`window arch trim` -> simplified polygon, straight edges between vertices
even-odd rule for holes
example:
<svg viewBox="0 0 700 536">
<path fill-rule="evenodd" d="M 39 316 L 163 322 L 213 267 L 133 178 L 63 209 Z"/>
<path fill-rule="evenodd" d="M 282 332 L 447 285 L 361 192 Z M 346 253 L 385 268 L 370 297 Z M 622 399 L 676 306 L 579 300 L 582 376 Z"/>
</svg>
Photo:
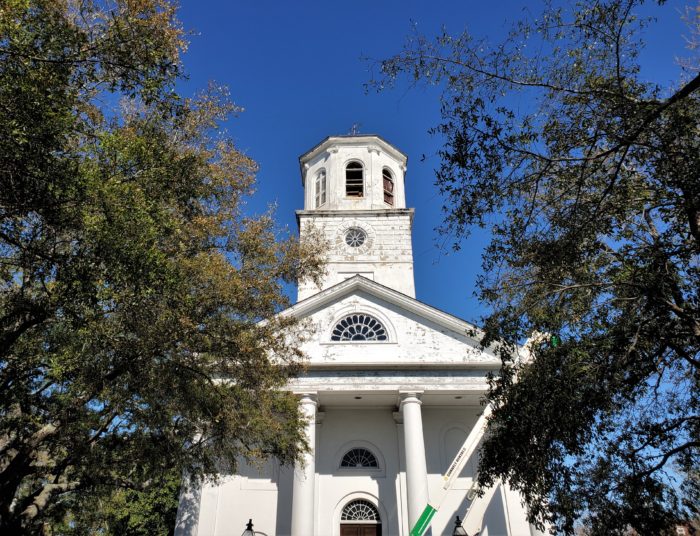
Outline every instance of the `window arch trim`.
<svg viewBox="0 0 700 536">
<path fill-rule="evenodd" d="M 341 516 L 343 508 L 349 503 L 358 499 L 363 499 L 374 505 L 378 511 L 382 525 L 387 522 L 390 518 L 381 500 L 374 494 L 362 491 L 355 491 L 347 494 L 340 498 L 335 504 L 332 517 L 333 523 L 331 534 L 331 536 L 340 536 L 340 528 L 341 524 L 352 523 L 352 522 L 341 521 Z"/>
<path fill-rule="evenodd" d="M 348 314 L 336 321 L 331 330 L 331 334 L 330 338 L 332 342 L 356 343 L 357 342 L 389 342 L 389 335 L 388 331 L 379 319 L 369 313 L 363 312 L 354 312 Z"/>
<path fill-rule="evenodd" d="M 363 447 L 354 447 L 347 451 L 341 460 L 340 467 L 345 468 L 360 469 L 364 468 L 379 469 L 379 463 L 376 457 L 371 450 Z"/>
<path fill-rule="evenodd" d="M 332 321 L 326 324 L 326 332 L 320 344 L 337 345 L 351 344 L 355 345 L 392 344 L 397 344 L 397 333 L 395 328 L 387 315 L 380 309 L 369 304 L 349 304 L 336 311 L 332 318 Z M 348 316 L 354 314 L 366 314 L 371 316 L 378 320 L 385 328 L 387 335 L 387 340 L 383 341 L 338 341 L 332 340 L 332 336 L 333 330 L 339 322 Z"/>
<path fill-rule="evenodd" d="M 344 475 L 370 475 L 374 478 L 384 478 L 386 475 L 386 462 L 380 450 L 373 444 L 369 441 L 358 439 L 343 444 L 340 448 L 336 450 L 333 460 L 336 473 Z M 345 455 L 353 449 L 364 449 L 373 455 L 377 462 L 377 467 L 343 467 L 342 462 Z"/>
<path fill-rule="evenodd" d="M 341 522 L 356 522 L 381 524 L 381 515 L 377 506 L 367 499 L 360 498 L 349 501 L 342 508 L 340 517 Z"/>
</svg>

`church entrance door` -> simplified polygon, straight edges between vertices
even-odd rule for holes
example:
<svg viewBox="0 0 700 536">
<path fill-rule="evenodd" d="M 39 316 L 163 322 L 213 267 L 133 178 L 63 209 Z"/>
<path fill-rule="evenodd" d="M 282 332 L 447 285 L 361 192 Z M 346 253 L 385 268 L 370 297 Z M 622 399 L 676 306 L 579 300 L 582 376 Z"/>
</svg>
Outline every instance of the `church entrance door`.
<svg viewBox="0 0 700 536">
<path fill-rule="evenodd" d="M 381 536 L 381 524 L 340 524 L 340 536 Z"/>
<path fill-rule="evenodd" d="M 342 511 L 340 521 L 340 536 L 381 536 L 381 521 L 377 507 L 372 503 L 364 499 L 357 499 L 346 504 Z"/>
</svg>

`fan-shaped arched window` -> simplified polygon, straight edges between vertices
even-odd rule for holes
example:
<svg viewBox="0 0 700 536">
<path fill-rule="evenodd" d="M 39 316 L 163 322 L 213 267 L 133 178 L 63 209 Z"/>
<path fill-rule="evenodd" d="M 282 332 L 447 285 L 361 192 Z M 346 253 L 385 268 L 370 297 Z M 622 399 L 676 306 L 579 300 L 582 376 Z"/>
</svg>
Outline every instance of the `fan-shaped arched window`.
<svg viewBox="0 0 700 536">
<path fill-rule="evenodd" d="M 387 341 L 387 332 L 383 325 L 375 318 L 365 314 L 359 313 L 350 315 L 339 321 L 333 329 L 331 337 L 331 341 Z"/>
<path fill-rule="evenodd" d="M 354 161 L 347 164 L 346 169 L 346 197 L 363 197 L 364 193 L 364 173 L 363 165 L 359 162 Z"/>
<path fill-rule="evenodd" d="M 315 207 L 317 208 L 325 204 L 327 199 L 327 194 L 326 171 L 321 169 L 316 176 L 315 185 Z"/>
<path fill-rule="evenodd" d="M 373 504 L 366 500 L 358 499 L 347 504 L 343 509 L 341 515 L 341 521 L 373 521 L 380 522 L 380 518 L 378 510 Z"/>
<path fill-rule="evenodd" d="M 378 468 L 378 464 L 377 459 L 374 454 L 367 449 L 363 448 L 353 448 L 346 453 L 343 457 L 340 466 L 346 468 Z"/>
<path fill-rule="evenodd" d="M 382 172 L 383 180 L 384 198 L 384 202 L 392 206 L 394 205 L 394 179 L 392 174 L 390 170 L 385 167 Z"/>
</svg>

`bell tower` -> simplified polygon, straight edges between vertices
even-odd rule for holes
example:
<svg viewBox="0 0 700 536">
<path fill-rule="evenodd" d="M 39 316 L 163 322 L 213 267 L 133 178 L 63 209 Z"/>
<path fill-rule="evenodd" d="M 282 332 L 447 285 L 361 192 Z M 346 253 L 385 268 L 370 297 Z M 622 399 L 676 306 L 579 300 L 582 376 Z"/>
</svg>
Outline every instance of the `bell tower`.
<svg viewBox="0 0 700 536">
<path fill-rule="evenodd" d="M 326 274 L 319 288 L 311 281 L 299 281 L 298 300 L 302 300 L 344 280 L 358 274 L 415 298 L 411 233 L 414 210 L 406 208 L 404 184 L 407 156 L 377 135 L 350 135 L 328 137 L 299 158 L 304 196 L 304 209 L 296 212 L 302 241 L 312 228 L 321 232 L 328 245 Z"/>
</svg>

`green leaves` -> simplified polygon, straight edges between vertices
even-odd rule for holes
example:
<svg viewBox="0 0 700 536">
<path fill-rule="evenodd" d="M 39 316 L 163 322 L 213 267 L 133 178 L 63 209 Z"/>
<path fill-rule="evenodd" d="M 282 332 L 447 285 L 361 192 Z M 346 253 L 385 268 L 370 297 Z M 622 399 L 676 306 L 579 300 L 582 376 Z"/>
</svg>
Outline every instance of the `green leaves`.
<svg viewBox="0 0 700 536">
<path fill-rule="evenodd" d="M 296 400 L 280 390 L 301 365 L 294 319 L 274 317 L 288 303 L 280 282 L 318 273 L 322 252 L 276 232 L 271 215 L 243 217 L 241 202 L 252 190 L 256 165 L 220 132 L 220 123 L 237 111 L 222 88 L 212 88 L 189 100 L 172 91 L 181 72 L 182 31 L 170 3 L 159 0 L 84 2 L 4 2 L 0 15 L 0 390 L 0 532 L 36 531 L 39 525 L 67 520 L 57 532 L 134 533 L 139 522 L 157 532 L 164 528 L 147 513 L 151 482 L 188 471 L 192 478 L 218 473 L 221 463 L 234 469 L 238 459 L 249 455 L 276 456 L 285 464 L 294 461 L 303 446 Z M 95 516 L 77 510 L 95 507 Z"/>
<path fill-rule="evenodd" d="M 614 0 L 559 9 L 548 5 L 540 17 L 519 21 L 505 42 L 493 46 L 467 34 L 431 41 L 413 36 L 403 51 L 380 65 L 390 82 L 402 74 L 442 86 L 442 123 L 433 130 L 445 140 L 436 182 L 446 198 L 445 232 L 464 239 L 473 225 L 491 225 L 492 240 L 485 253 L 478 294 L 493 312 L 485 321 L 485 344 L 498 344 L 505 364 L 500 376 L 493 379 L 489 399 L 497 406 L 482 453 L 480 479 L 484 485 L 501 476 L 525 495 L 533 519 L 570 534 L 582 518 L 592 534 L 621 534 L 631 526 L 641 534 L 660 534 L 676 519 L 696 514 L 700 498 L 694 482 L 700 465 L 700 322 L 700 280 L 698 271 L 700 200 L 700 77 L 694 75 L 666 91 L 638 77 L 642 27 L 650 22 L 636 16 L 641 2 Z M 525 340 L 533 332 L 557 334 L 535 348 L 533 362 L 521 370 L 512 363 L 513 342 Z"/>
</svg>

